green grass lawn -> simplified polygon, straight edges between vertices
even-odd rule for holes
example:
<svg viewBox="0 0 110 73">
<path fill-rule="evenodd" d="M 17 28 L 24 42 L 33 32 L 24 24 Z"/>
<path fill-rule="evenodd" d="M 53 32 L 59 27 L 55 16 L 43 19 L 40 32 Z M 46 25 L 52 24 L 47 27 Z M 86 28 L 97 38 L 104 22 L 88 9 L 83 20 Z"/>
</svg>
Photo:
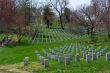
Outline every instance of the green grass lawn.
<svg viewBox="0 0 110 73">
<path fill-rule="evenodd" d="M 109 45 L 110 47 L 110 43 L 109 41 L 107 42 L 102 42 L 100 41 L 96 43 L 93 44 L 86 41 L 90 40 L 90 39 L 86 37 L 82 37 L 78 39 L 66 40 L 58 42 L 57 40 L 57 42 L 47 43 L 37 43 L 31 44 L 27 41 L 28 37 L 24 37 L 24 38 L 20 44 L 12 45 L 10 45 L 0 48 L 0 66 L 7 65 L 5 66 L 9 65 L 18 64 L 22 62 L 23 62 L 24 57 L 29 56 L 27 57 L 31 57 L 30 58 L 31 63 L 30 66 L 34 64 L 32 62 L 37 63 L 35 64 L 39 63 L 40 65 L 40 62 L 35 60 L 37 60 L 37 58 L 34 53 L 35 50 L 38 50 L 41 55 L 45 55 L 42 53 L 42 49 L 44 49 L 48 50 L 48 48 L 54 49 L 56 47 L 61 48 L 59 47 L 64 47 L 67 42 L 69 46 L 72 42 L 73 44 L 77 42 L 79 43 L 83 43 L 85 45 L 93 45 L 95 47 L 102 45 L 103 47 L 107 45 Z M 98 59 L 99 60 L 93 61 L 89 64 L 88 65 L 84 59 L 83 58 L 80 62 L 76 62 L 75 59 L 71 62 L 71 65 L 69 65 L 65 66 L 64 63 L 60 64 L 58 64 L 60 63 L 52 60 L 50 60 L 50 64 L 49 68 L 35 69 L 31 68 L 32 72 L 29 73 L 110 73 L 110 62 L 106 62 L 105 59 L 105 55 L 103 55 L 103 56 Z M 102 39 L 101 36 L 98 36 L 98 39 L 100 40 Z M 1 35 L 0 38 L 3 38 L 3 35 Z M 35 67 L 37 68 L 37 64 Z M 110 51 L 109 49 L 108 52 Z M 30 69 L 29 67 L 28 69 Z"/>
</svg>

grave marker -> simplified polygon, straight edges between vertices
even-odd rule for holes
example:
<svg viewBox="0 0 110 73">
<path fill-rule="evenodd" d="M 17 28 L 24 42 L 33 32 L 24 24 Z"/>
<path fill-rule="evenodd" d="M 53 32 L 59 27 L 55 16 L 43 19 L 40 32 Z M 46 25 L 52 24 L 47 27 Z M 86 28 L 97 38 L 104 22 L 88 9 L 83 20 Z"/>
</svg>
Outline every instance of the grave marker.
<svg viewBox="0 0 110 73">
<path fill-rule="evenodd" d="M 86 63 L 90 63 L 91 61 L 91 57 L 88 53 L 86 56 Z"/>
<path fill-rule="evenodd" d="M 44 66 L 45 68 L 49 67 L 49 60 L 48 59 L 44 59 Z"/>
<path fill-rule="evenodd" d="M 29 63 L 29 57 L 25 57 L 24 60 L 24 66 L 27 66 Z"/>
<path fill-rule="evenodd" d="M 110 61 L 110 52 L 106 54 L 106 61 Z"/>
<path fill-rule="evenodd" d="M 61 63 L 63 62 L 63 57 L 61 56 L 60 55 L 58 60 L 60 64 Z"/>
<path fill-rule="evenodd" d="M 78 54 L 76 54 L 76 61 L 78 61 L 79 63 L 80 59 L 80 55 Z"/>
<path fill-rule="evenodd" d="M 97 54 L 96 53 L 92 53 L 92 60 L 97 60 Z"/>
<path fill-rule="evenodd" d="M 65 65 L 69 65 L 70 63 L 70 58 L 69 57 L 65 57 Z"/>
</svg>

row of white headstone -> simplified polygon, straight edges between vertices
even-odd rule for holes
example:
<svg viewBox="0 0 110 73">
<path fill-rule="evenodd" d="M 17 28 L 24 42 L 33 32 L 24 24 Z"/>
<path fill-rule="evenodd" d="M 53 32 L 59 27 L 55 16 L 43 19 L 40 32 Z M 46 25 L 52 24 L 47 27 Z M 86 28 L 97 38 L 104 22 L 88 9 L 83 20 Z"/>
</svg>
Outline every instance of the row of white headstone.
<svg viewBox="0 0 110 73">
<path fill-rule="evenodd" d="M 59 53 L 55 51 L 56 50 L 58 50 L 56 47 L 54 51 L 53 49 L 50 49 L 49 47 L 49 52 L 51 53 L 46 52 L 43 48 L 43 52 L 47 57 L 56 61 L 59 61 L 59 63 L 65 62 L 65 66 L 66 64 L 70 64 L 70 61 L 74 58 L 74 54 L 65 54 L 67 53 L 63 54 L 63 49 L 61 48 Z M 71 49 L 71 46 L 70 47 Z M 69 51 L 70 51 L 70 50 L 69 49 Z M 53 54 L 53 55 L 52 56 L 52 54 Z M 78 58 L 78 60 L 79 60 L 79 59 Z"/>
<path fill-rule="evenodd" d="M 49 67 L 49 60 L 39 54 L 38 51 L 35 51 L 35 55 L 39 58 L 38 59 L 42 64 L 42 66 L 43 64 L 45 68 L 48 67 Z M 29 58 L 30 57 L 25 57 L 24 60 L 24 66 L 28 66 L 29 63 L 30 65 Z"/>
<path fill-rule="evenodd" d="M 66 62 L 68 62 L 70 63 L 71 59 L 75 58 L 74 57 L 74 49 L 72 44 L 71 44 L 69 49 L 66 44 L 66 49 L 64 49 L 60 48 L 59 50 L 59 54 L 57 53 L 58 51 L 57 52 L 54 50 L 58 50 L 58 48 L 56 49 L 56 47 L 53 51 L 53 49 L 49 49 L 50 52 L 56 56 L 54 57 L 58 59 L 56 60 L 60 60 L 61 58 L 61 63 L 63 59 L 66 59 L 64 60 L 66 65 Z M 93 61 L 96 60 L 107 52 L 108 48 L 108 46 L 107 46 L 103 49 L 102 50 L 100 45 L 97 50 L 96 48 L 96 50 L 94 52 L 93 47 L 89 47 L 91 48 L 87 47 L 88 48 L 90 49 L 88 50 L 84 49 L 83 51 L 81 48 L 82 54 L 84 59 L 86 59 L 86 62 L 89 63 L 93 60 Z M 76 61 L 80 61 L 81 58 L 78 52 L 78 50 L 79 52 L 78 47 L 76 47 Z M 106 55 L 106 60 L 109 60 L 110 56 L 109 58 L 109 54 Z M 66 52 L 67 53 L 64 52 L 65 50 Z M 70 53 L 71 51 L 71 55 Z M 84 46 L 84 48 L 85 48 L 85 47 Z M 73 49 L 70 49 L 71 48 Z M 84 52 L 84 50 L 85 50 L 85 51 Z M 62 52 L 63 52 L 63 53 L 62 54 Z M 68 59 L 68 60 L 67 61 L 67 59 Z M 67 64 L 68 64 L 69 63 L 67 63 Z M 63 58 L 63 57 L 64 57 L 64 58 Z"/>
<path fill-rule="evenodd" d="M 48 67 L 49 67 L 49 60 L 45 58 L 45 57 L 40 55 L 37 50 L 36 52 L 35 50 L 35 54 L 40 62 L 42 63 L 42 66 L 43 64 L 45 68 Z"/>
<path fill-rule="evenodd" d="M 83 58 L 82 59 L 84 58 L 86 61 L 86 63 L 91 63 L 91 61 L 95 61 L 96 60 L 100 57 L 102 56 L 106 53 L 106 60 L 106 61 L 110 61 L 110 52 L 108 53 L 105 52 L 108 52 L 106 51 L 110 48 L 107 46 L 103 49 L 100 45 L 96 50 L 94 49 L 92 48 L 94 47 L 89 47 L 89 46 L 85 48 L 84 44 L 83 46 L 82 46 L 78 44 L 74 45 L 72 43 L 69 47 L 67 44 L 62 48 L 57 48 L 51 49 L 49 48 L 47 52 L 44 48 L 42 51 L 43 53 L 48 59 L 47 59 L 43 56 L 42 56 L 37 52 L 39 51 L 35 51 L 35 53 L 38 58 L 38 59 L 42 64 L 43 65 L 46 67 L 49 67 L 49 58 L 50 60 L 54 60 L 60 62 L 58 63 L 63 63 L 64 61 L 65 65 L 69 65 L 74 58 L 75 58 L 75 59 L 78 63 L 81 59 L 81 56 L 82 54 Z M 29 63 L 29 58 L 27 57 L 25 57 L 24 62 L 24 66 L 27 66 Z M 76 56 L 75 53 L 75 47 L 76 49 Z M 80 55 L 79 52 L 80 50 L 81 53 L 81 55 Z"/>
<path fill-rule="evenodd" d="M 59 61 L 59 63 L 62 63 L 63 62 L 63 58 L 62 54 L 58 53 L 55 51 L 51 49 L 49 49 L 50 53 L 49 53 L 44 50 L 43 51 L 43 52 L 48 58 L 52 60 Z"/>
<path fill-rule="evenodd" d="M 88 63 L 90 63 L 92 59 L 93 61 L 98 59 L 98 58 L 102 56 L 107 52 L 108 48 L 108 46 L 107 46 L 103 49 L 102 50 L 100 45 L 99 48 L 95 50 L 92 49 L 94 48 L 90 48 L 89 51 L 87 49 L 84 53 L 84 50 L 82 50 L 83 58 L 87 60 L 85 61 Z"/>
<path fill-rule="evenodd" d="M 66 32 L 59 29 L 51 29 L 51 31 L 47 29 L 46 28 L 47 33 L 42 34 L 44 33 L 37 33 L 38 36 L 36 40 L 37 40 L 37 43 L 40 43 L 38 42 L 42 43 L 46 42 L 45 43 L 58 42 L 65 40 L 70 40 L 74 38 L 75 38 L 75 36 L 69 33 L 66 33 Z M 48 38 L 44 38 L 43 36 L 45 36 L 48 35 Z M 54 34 L 53 35 L 53 33 L 54 33 Z"/>
<path fill-rule="evenodd" d="M 38 51 L 35 51 L 35 54 L 40 62 L 42 63 L 42 66 L 43 64 L 45 68 L 48 67 L 49 67 L 49 60 L 39 54 Z M 29 57 L 25 57 L 24 60 L 24 66 L 28 66 L 30 64 Z"/>
</svg>

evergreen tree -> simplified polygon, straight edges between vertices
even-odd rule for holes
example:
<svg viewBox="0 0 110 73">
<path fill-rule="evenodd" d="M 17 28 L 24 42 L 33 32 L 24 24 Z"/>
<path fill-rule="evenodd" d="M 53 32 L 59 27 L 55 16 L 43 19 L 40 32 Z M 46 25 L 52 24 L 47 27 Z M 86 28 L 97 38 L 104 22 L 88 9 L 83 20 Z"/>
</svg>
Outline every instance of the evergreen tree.
<svg viewBox="0 0 110 73">
<path fill-rule="evenodd" d="M 45 24 L 46 24 L 49 29 L 52 24 L 53 18 L 54 18 L 54 14 L 49 6 L 50 5 L 46 5 L 44 8 L 43 16 Z"/>
</svg>

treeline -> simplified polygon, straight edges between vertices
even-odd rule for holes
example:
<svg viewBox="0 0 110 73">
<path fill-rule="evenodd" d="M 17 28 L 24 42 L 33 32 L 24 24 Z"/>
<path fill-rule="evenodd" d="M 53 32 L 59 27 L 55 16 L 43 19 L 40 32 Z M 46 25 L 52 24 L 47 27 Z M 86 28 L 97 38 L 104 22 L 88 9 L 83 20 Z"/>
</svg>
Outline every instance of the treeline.
<svg viewBox="0 0 110 73">
<path fill-rule="evenodd" d="M 30 30 L 33 31 L 35 30 L 32 28 L 31 27 L 32 23 L 34 23 L 36 18 L 36 7 L 33 6 L 31 0 L 0 0 L 0 32 L 2 33 L 9 34 L 13 34 L 13 33 L 17 35 L 17 39 L 19 43 L 20 42 L 23 36 L 23 35 L 27 35 Z"/>
<path fill-rule="evenodd" d="M 107 33 L 109 40 L 110 38 L 110 0 L 91 0 L 91 4 L 89 5 L 82 5 L 78 8 L 75 10 L 70 9 L 68 5 L 69 4 L 67 0 L 58 0 L 52 1 L 54 0 L 50 0 L 48 1 L 48 5 L 50 5 L 53 10 L 55 10 L 59 18 L 56 19 L 59 19 L 61 27 L 63 30 L 66 29 L 73 33 L 81 34 L 82 35 L 87 34 L 89 37 L 90 35 L 91 41 L 95 42 L 96 41 L 95 37 L 97 33 L 101 33 L 102 35 L 102 32 Z"/>
<path fill-rule="evenodd" d="M 71 32 L 71 33 L 75 32 L 74 33 L 82 34 L 86 34 L 91 37 L 91 41 L 95 41 L 95 36 L 98 30 L 99 31 L 100 29 L 100 32 L 107 32 L 109 40 L 110 38 L 110 0 L 91 0 L 91 4 L 88 6 L 83 5 L 78 8 L 76 9 L 78 10 L 73 10 L 69 8 L 69 4 L 68 0 L 46 0 L 46 2 L 40 3 L 36 1 L 36 2 L 32 0 L 0 0 L 0 32 L 3 33 L 16 33 L 18 37 L 18 41 L 20 41 L 21 40 L 23 36 L 22 36 L 23 34 L 27 35 L 32 34 L 32 40 L 34 40 L 36 35 L 36 32 L 38 32 L 38 26 L 43 24 L 47 26 L 47 28 L 51 28 L 54 22 L 60 23 L 59 24 L 62 30 L 67 30 Z"/>
</svg>

